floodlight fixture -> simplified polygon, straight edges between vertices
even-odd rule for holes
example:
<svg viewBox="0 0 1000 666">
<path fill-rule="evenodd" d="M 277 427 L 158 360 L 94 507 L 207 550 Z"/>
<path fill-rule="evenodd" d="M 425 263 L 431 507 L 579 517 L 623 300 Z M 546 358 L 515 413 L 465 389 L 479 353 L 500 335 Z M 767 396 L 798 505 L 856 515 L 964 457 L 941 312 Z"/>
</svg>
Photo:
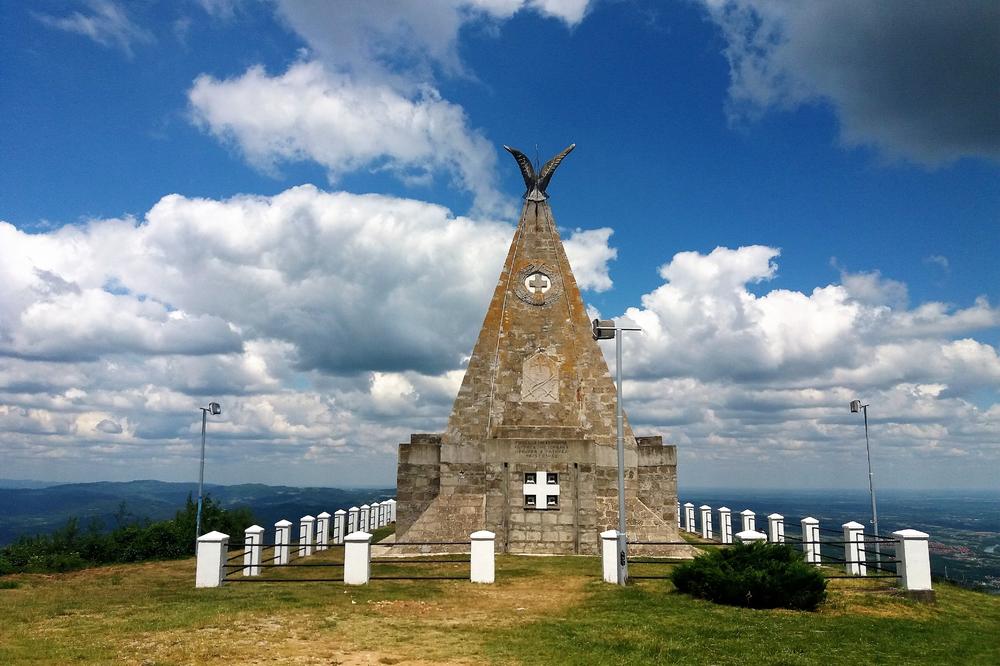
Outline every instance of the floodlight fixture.
<svg viewBox="0 0 1000 666">
<path fill-rule="evenodd" d="M 616 326 L 614 320 L 604 320 L 594 319 L 592 323 L 593 329 L 593 340 L 608 340 L 616 338 Z"/>
</svg>

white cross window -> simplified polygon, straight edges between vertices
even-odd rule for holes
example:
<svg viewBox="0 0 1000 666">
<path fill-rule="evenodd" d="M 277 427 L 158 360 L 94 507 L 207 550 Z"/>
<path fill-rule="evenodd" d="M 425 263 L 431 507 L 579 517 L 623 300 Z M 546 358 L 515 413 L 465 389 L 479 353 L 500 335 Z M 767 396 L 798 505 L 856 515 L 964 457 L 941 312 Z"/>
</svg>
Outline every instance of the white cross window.
<svg viewBox="0 0 1000 666">
<path fill-rule="evenodd" d="M 525 279 L 525 286 L 530 293 L 546 293 L 551 287 L 551 281 L 549 277 L 540 272 L 534 272 Z"/>
<path fill-rule="evenodd" d="M 558 473 L 554 472 L 538 471 L 525 473 L 523 487 L 524 505 L 525 509 L 558 509 L 560 489 L 558 479 Z"/>
</svg>

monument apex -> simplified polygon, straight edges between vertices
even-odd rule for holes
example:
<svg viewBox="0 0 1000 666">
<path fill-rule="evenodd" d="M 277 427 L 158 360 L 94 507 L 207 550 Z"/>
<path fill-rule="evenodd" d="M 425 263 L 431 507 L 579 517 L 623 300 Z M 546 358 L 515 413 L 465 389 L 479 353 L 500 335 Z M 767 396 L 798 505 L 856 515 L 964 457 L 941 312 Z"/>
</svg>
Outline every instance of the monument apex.
<svg viewBox="0 0 1000 666">
<path fill-rule="evenodd" d="M 400 445 L 397 481 L 397 541 L 402 542 L 464 540 L 473 531 L 485 529 L 495 532 L 504 553 L 599 553 L 598 532 L 617 526 L 616 393 L 604 356 L 592 336 L 592 326 L 556 227 L 546 191 L 554 171 L 574 147 L 575 143 L 545 164 L 537 175 L 523 152 L 505 146 L 519 164 L 527 188 L 521 215 L 444 434 L 419 434 Z M 635 437 L 625 418 L 626 498 L 630 538 L 642 540 L 676 540 L 676 450 L 657 437 Z"/>
</svg>

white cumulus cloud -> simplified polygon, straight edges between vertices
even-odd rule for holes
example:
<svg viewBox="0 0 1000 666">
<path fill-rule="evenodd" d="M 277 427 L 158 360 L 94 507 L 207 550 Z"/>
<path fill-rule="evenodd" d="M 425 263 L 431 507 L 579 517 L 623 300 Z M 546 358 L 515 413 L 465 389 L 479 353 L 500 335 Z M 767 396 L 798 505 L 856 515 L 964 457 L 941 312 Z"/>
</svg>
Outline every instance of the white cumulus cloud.
<svg viewBox="0 0 1000 666">
<path fill-rule="evenodd" d="M 566 253 L 580 289 L 588 289 L 598 292 L 606 291 L 612 287 L 612 281 L 609 272 L 609 262 L 617 258 L 617 250 L 608 244 L 613 230 L 607 227 L 591 230 L 575 230 L 564 242 Z"/>
<path fill-rule="evenodd" d="M 681 447 L 682 462 L 696 463 L 687 483 L 712 483 L 712 471 L 738 477 L 740 465 L 754 465 L 755 476 L 745 483 L 788 484 L 788 473 L 833 457 L 854 460 L 858 426 L 847 410 L 849 400 L 861 397 L 875 405 L 871 410 L 880 445 L 894 451 L 882 454 L 898 471 L 919 472 L 929 460 L 953 457 L 956 450 L 973 460 L 986 461 L 1000 449 L 1000 430 L 989 419 L 999 399 L 1000 358 L 993 346 L 969 336 L 975 331 L 1000 328 L 1000 309 L 981 298 L 964 310 L 933 302 L 907 309 L 904 284 L 882 277 L 877 271 L 859 274 L 842 273 L 842 283 L 817 287 L 808 293 L 777 288 L 761 292 L 760 283 L 777 279 L 779 250 L 764 246 L 718 248 L 708 254 L 681 252 L 659 270 L 665 283 L 642 298 L 642 307 L 629 308 L 621 319 L 640 325 L 644 333 L 628 337 L 625 350 L 627 410 L 637 430 L 659 432 Z M 921 478 L 921 483 L 986 483 L 986 477 L 970 468 L 968 478 Z M 837 485 L 844 480 L 830 476 L 824 482 Z M 861 473 L 846 478 L 863 481 Z"/>
<path fill-rule="evenodd" d="M 360 83 L 340 74 L 332 74 L 317 61 L 293 64 L 283 75 L 270 76 L 258 65 L 241 76 L 221 81 L 206 75 L 199 76 L 188 94 L 196 122 L 214 135 L 237 146 L 252 163 L 269 170 L 285 162 L 312 160 L 324 166 L 332 183 L 342 174 L 362 169 L 387 170 L 404 180 L 423 181 L 441 171 L 449 175 L 457 188 L 473 193 L 477 209 L 489 212 L 504 211 L 506 204 L 496 188 L 496 150 L 479 131 L 470 128 L 462 108 L 441 98 L 433 88 L 424 87 L 410 96 L 382 83 Z"/>
</svg>

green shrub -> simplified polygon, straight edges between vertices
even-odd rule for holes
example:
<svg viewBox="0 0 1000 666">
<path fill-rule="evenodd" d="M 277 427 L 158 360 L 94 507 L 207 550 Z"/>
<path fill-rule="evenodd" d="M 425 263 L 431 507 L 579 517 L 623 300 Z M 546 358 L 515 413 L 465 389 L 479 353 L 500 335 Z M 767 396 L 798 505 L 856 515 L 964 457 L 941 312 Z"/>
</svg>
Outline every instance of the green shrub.
<svg viewBox="0 0 1000 666">
<path fill-rule="evenodd" d="M 801 554 L 788 545 L 780 544 L 752 543 L 718 549 L 697 557 L 691 562 L 675 568 L 671 576 L 673 583 L 679 591 L 717 603 L 761 609 L 772 608 L 785 608 L 801 610 L 815 610 L 826 597 L 826 579 L 816 567 L 803 561 Z"/>
</svg>

